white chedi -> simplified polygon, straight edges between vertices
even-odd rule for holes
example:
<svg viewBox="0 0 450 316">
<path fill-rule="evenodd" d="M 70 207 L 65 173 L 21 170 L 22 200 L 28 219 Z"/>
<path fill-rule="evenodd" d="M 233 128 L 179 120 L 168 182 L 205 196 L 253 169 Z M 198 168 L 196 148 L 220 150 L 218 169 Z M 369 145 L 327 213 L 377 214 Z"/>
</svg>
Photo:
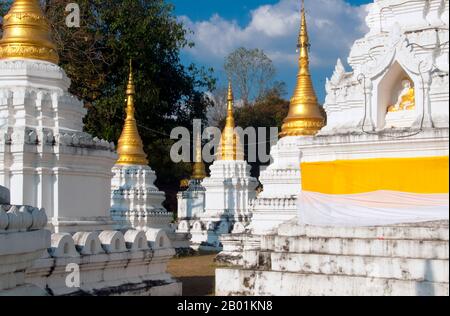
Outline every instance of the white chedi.
<svg viewBox="0 0 450 316">
<path fill-rule="evenodd" d="M 227 105 L 227 115 L 225 124 L 217 155 L 217 159 L 210 167 L 210 177 L 204 179 L 202 183 L 206 190 L 205 201 L 205 213 L 201 216 L 211 221 L 223 218 L 221 225 L 224 230 L 231 231 L 234 223 L 248 223 L 251 217 L 250 206 L 250 201 L 256 197 L 256 189 L 258 182 L 250 173 L 251 169 L 250 165 L 244 160 L 243 141 L 235 131 L 235 124 L 233 110 L 234 100 L 231 82 L 228 89 Z"/>
<path fill-rule="evenodd" d="M 86 230 L 92 230 L 110 227 L 111 223 L 108 212 L 110 170 L 116 158 L 114 145 L 83 132 L 83 118 L 86 112 L 82 102 L 68 92 L 70 81 L 62 68 L 49 62 L 25 59 L 21 60 L 6 60 L 0 60 L 0 115 L 2 122 L 0 129 L 0 183 L 11 190 L 11 202 L 15 204 L 35 205 L 46 210 L 49 220 L 49 227 L 55 231 L 72 231 L 76 225 L 84 226 Z"/>
<path fill-rule="evenodd" d="M 165 194 L 156 187 L 154 183 L 156 179 L 155 172 L 148 166 L 131 166 L 115 165 L 112 170 L 113 174 L 113 178 L 111 184 L 111 215 L 116 224 L 117 228 L 131 227 L 144 230 L 148 228 L 161 228 L 168 229 L 173 218 L 173 214 L 165 209 L 162 205 L 165 199 Z"/>
<path fill-rule="evenodd" d="M 221 140 L 216 160 L 210 167 L 210 176 L 204 179 L 201 184 L 205 191 L 204 196 L 204 208 L 201 212 L 198 205 L 190 205 L 195 211 L 189 211 L 190 215 L 195 213 L 195 218 L 180 221 L 177 229 L 190 233 L 193 247 L 198 248 L 218 250 L 222 249 L 222 245 L 219 239 L 221 235 L 230 233 L 237 223 L 248 224 L 251 218 L 250 201 L 256 197 L 257 180 L 250 175 L 251 166 L 243 158 L 243 153 L 239 136 L 234 132 L 233 97 L 231 83 L 228 90 L 228 105 L 226 123 Z"/>
<path fill-rule="evenodd" d="M 236 161 L 216 160 L 210 168 L 212 174 L 203 180 L 202 185 L 205 189 L 205 207 L 204 212 L 199 214 L 189 223 L 191 228 L 188 232 L 192 235 L 191 240 L 194 248 L 209 249 L 213 249 L 217 250 L 222 249 L 222 245 L 219 239 L 221 235 L 231 233 L 235 225 L 241 223 L 248 224 L 251 217 L 250 206 L 250 201 L 256 197 L 256 188 L 258 184 L 257 180 L 250 176 L 250 167 L 246 161 Z M 183 221 L 178 225 L 182 227 L 187 226 Z"/>
<path fill-rule="evenodd" d="M 112 169 L 113 175 L 111 182 L 111 206 L 110 213 L 115 222 L 116 228 L 121 229 L 134 228 L 140 230 L 146 230 L 150 228 L 163 228 L 169 232 L 172 218 L 172 213 L 166 211 L 162 205 L 165 198 L 164 192 L 159 191 L 155 184 L 156 178 L 156 174 L 148 165 L 147 155 L 144 151 L 144 146 L 138 130 L 137 123 L 135 116 L 135 87 L 132 66 L 130 60 L 130 70 L 126 92 L 126 116 L 121 135 L 118 142 L 118 160 Z"/>
<path fill-rule="evenodd" d="M 225 216 L 229 217 L 233 222 L 248 222 L 251 216 L 249 204 L 249 201 L 255 198 L 256 194 L 255 190 L 258 184 L 256 179 L 250 176 L 250 167 L 246 161 L 232 161 L 218 160 L 210 167 L 211 173 L 210 177 L 206 178 L 202 183 L 206 190 L 205 213 L 201 217 L 218 218 Z"/>
<path fill-rule="evenodd" d="M 121 136 L 118 142 L 118 160 L 112 169 L 113 177 L 110 184 L 111 191 L 111 202 L 110 213 L 115 224 L 115 229 L 127 229 L 131 228 L 139 230 L 148 231 L 154 229 L 162 229 L 167 233 L 175 248 L 188 248 L 189 245 L 186 234 L 176 234 L 175 228 L 172 224 L 173 217 L 173 213 L 167 211 L 162 204 L 165 199 L 165 193 L 159 190 L 155 184 L 156 178 L 156 174 L 148 165 L 148 161 L 144 150 L 144 146 L 138 131 L 137 122 L 135 118 L 135 89 L 133 72 L 130 64 L 130 72 L 126 92 L 127 98 L 126 117 Z"/>
<path fill-rule="evenodd" d="M 193 179 L 189 181 L 188 188 L 184 191 L 179 192 L 177 195 L 178 204 L 177 215 L 179 221 L 188 221 L 197 219 L 205 210 L 205 189 L 202 185 L 200 180 Z M 184 225 L 178 226 L 178 230 L 183 231 L 189 231 L 188 227 Z"/>
<path fill-rule="evenodd" d="M 188 182 L 188 186 L 186 190 L 182 191 L 177 194 L 178 206 L 177 213 L 178 221 L 185 220 L 184 224 L 178 227 L 178 230 L 185 232 L 189 231 L 189 221 L 198 217 L 198 215 L 203 213 L 205 208 L 205 189 L 200 182 L 207 176 L 202 157 L 201 135 L 198 132 L 195 147 L 195 161 L 193 165 L 191 178 Z"/>
<path fill-rule="evenodd" d="M 3 19 L 3 30 L 0 44 L 0 184 L 11 190 L 11 203 L 33 205 L 46 210 L 51 228 L 56 231 L 73 231 L 77 225 L 86 230 L 109 228 L 108 206 L 110 171 L 115 159 L 114 145 L 83 132 L 83 118 L 86 113 L 83 103 L 69 93 L 70 81 L 63 69 L 57 65 L 59 60 L 56 44 L 52 42 L 51 27 L 37 1 L 16 0 L 11 3 L 10 9 Z"/>
</svg>

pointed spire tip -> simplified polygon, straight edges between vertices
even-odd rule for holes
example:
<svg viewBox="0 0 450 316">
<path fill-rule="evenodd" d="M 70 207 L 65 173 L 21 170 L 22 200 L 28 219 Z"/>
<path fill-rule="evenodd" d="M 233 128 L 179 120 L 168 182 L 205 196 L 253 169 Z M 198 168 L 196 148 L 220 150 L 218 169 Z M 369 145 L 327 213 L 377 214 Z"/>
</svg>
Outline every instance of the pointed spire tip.
<svg viewBox="0 0 450 316">
<path fill-rule="evenodd" d="M 288 115 L 284 121 L 282 127 L 281 137 L 290 136 L 298 136 L 315 135 L 324 125 L 325 120 L 320 110 L 320 107 L 313 86 L 309 66 L 309 55 L 308 51 L 310 46 L 307 27 L 304 0 L 300 1 L 302 6 L 301 15 L 300 31 L 298 36 L 299 68 L 297 75 L 297 83 L 291 101 Z"/>
<path fill-rule="evenodd" d="M 135 87 L 133 78 L 132 63 L 130 58 L 130 71 L 129 78 L 126 89 L 126 117 L 124 126 L 118 142 L 118 147 L 117 151 L 119 156 L 116 164 L 121 165 L 148 165 L 148 160 L 143 148 L 143 143 L 138 131 L 137 124 L 135 117 L 135 106 L 134 102 L 135 92 Z"/>
<path fill-rule="evenodd" d="M 135 94 L 135 89 L 133 73 L 132 63 L 132 59 L 130 57 L 129 64 L 129 77 L 127 87 L 126 94 L 129 95 Z"/>
<path fill-rule="evenodd" d="M 229 80 L 228 85 L 228 90 L 227 101 L 233 101 L 234 99 L 232 85 L 231 80 Z"/>
</svg>

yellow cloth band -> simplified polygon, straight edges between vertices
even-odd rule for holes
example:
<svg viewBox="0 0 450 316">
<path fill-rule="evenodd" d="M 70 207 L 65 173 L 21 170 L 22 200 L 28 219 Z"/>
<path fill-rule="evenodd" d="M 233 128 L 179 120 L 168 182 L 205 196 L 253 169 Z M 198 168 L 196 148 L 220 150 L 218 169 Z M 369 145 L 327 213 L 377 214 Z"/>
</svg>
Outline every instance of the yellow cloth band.
<svg viewBox="0 0 450 316">
<path fill-rule="evenodd" d="M 400 158 L 385 158 L 354 160 L 339 160 L 327 162 L 311 162 L 301 163 L 302 185 L 302 190 L 329 194 L 351 194 L 368 192 L 380 190 L 388 190 L 415 193 L 449 193 L 449 156 L 442 157 Z"/>
</svg>

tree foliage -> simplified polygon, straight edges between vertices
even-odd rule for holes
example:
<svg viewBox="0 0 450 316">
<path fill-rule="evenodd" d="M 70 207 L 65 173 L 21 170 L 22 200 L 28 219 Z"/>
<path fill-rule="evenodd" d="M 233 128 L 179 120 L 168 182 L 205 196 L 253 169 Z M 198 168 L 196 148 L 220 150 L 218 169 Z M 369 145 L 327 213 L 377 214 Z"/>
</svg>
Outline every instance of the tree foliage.
<svg viewBox="0 0 450 316">
<path fill-rule="evenodd" d="M 288 114 L 289 106 L 289 101 L 285 100 L 277 91 L 273 91 L 273 92 L 266 94 L 265 97 L 258 99 L 252 107 L 243 107 L 235 109 L 235 115 L 236 125 L 245 128 L 251 126 L 256 128 L 259 127 L 277 127 L 280 131 L 283 121 Z"/>
<path fill-rule="evenodd" d="M 2 2 L 0 4 L 0 36 L 2 35 L 3 31 L 3 18 L 6 13 L 7 13 L 8 9 L 9 8 L 12 1 L 13 0 L 2 0 Z"/>
</svg>

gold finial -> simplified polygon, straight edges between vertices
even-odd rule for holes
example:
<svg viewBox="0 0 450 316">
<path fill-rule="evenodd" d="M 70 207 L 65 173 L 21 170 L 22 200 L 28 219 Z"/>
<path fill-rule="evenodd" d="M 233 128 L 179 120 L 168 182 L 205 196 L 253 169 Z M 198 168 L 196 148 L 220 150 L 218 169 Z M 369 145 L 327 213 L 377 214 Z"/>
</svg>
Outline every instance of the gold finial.
<svg viewBox="0 0 450 316">
<path fill-rule="evenodd" d="M 235 125 L 234 118 L 233 110 L 234 102 L 234 98 L 233 94 L 232 85 L 230 81 L 228 86 L 227 101 L 227 111 L 226 126 L 228 127 L 232 127 L 234 130 Z"/>
<path fill-rule="evenodd" d="M 228 86 L 227 103 L 227 114 L 225 127 L 223 131 L 219 147 L 219 160 L 243 160 L 244 158 L 239 137 L 234 131 L 235 127 L 235 122 L 233 112 L 233 106 L 234 100 L 231 82 L 230 81 Z"/>
<path fill-rule="evenodd" d="M 189 186 L 189 179 L 183 179 L 181 180 L 180 181 L 180 189 L 183 190 L 187 189 Z"/>
<path fill-rule="evenodd" d="M 301 20 L 301 26 L 298 40 L 299 56 L 299 70 L 297 76 L 297 82 L 293 97 L 291 98 L 289 111 L 288 115 L 284 121 L 280 137 L 291 136 L 299 136 L 314 135 L 325 125 L 325 120 L 320 110 L 320 106 L 317 99 L 312 82 L 309 67 L 309 57 L 308 50 L 310 45 L 307 28 L 306 16 L 304 6 L 304 1 L 302 1 Z"/>
<path fill-rule="evenodd" d="M 232 87 L 231 81 L 229 81 L 228 85 L 227 102 L 229 103 L 227 103 L 229 106 L 231 101 L 231 106 L 234 100 L 234 97 Z M 232 110 L 232 107 L 231 108 Z"/>
<path fill-rule="evenodd" d="M 202 154 L 201 137 L 201 133 L 198 133 L 196 141 L 195 156 L 195 161 L 193 167 L 193 173 L 191 179 L 194 180 L 202 180 L 207 177 L 207 176 L 204 163 L 203 164 Z"/>
<path fill-rule="evenodd" d="M 145 153 L 143 149 L 143 144 L 137 128 L 135 116 L 135 107 L 134 103 L 135 89 L 131 61 L 130 59 L 130 72 L 126 92 L 127 99 L 126 114 L 126 118 L 123 130 L 118 142 L 118 152 L 119 158 L 116 164 L 123 165 L 147 165 L 148 161 Z"/>
<path fill-rule="evenodd" d="M 49 22 L 45 17 L 39 4 L 39 0 L 15 0 L 12 5 L 10 10 L 3 20 L 3 37 L 0 41 L 0 59 L 34 59 L 47 61 L 53 63 L 58 64 L 59 60 L 57 49 L 51 38 L 51 28 Z"/>
</svg>

